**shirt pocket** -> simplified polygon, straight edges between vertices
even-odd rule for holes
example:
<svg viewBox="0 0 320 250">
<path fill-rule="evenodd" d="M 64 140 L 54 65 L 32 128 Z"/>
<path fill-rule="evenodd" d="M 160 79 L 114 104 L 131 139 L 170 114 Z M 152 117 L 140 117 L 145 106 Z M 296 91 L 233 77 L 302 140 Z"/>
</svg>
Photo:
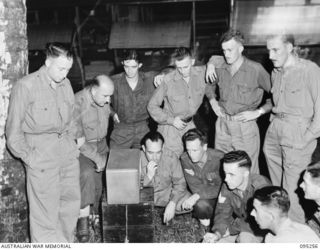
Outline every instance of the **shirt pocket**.
<svg viewBox="0 0 320 250">
<path fill-rule="evenodd" d="M 285 98 L 285 102 L 288 107 L 302 107 L 304 103 L 303 92 L 303 87 L 298 83 L 289 83 L 291 84 L 286 84 L 285 88 L 285 92 L 284 94 Z"/>
<path fill-rule="evenodd" d="M 31 110 L 32 116 L 33 121 L 36 127 L 41 130 L 47 130 L 55 126 L 55 125 L 57 121 L 57 107 L 55 102 L 53 101 L 38 101 L 40 102 L 35 102 L 32 106 Z"/>
<path fill-rule="evenodd" d="M 235 99 L 236 103 L 243 104 L 251 104 L 252 94 L 254 90 L 254 88 L 249 86 L 245 83 L 238 83 L 234 86 L 236 87 L 235 92 L 234 101 Z"/>
</svg>

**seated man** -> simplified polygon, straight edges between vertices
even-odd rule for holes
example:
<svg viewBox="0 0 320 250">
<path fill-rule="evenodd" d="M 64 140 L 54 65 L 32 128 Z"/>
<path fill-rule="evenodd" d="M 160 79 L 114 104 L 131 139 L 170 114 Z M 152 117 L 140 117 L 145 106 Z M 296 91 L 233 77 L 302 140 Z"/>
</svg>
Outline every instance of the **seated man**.
<svg viewBox="0 0 320 250">
<path fill-rule="evenodd" d="M 255 191 L 253 198 L 253 206 L 254 208 L 251 213 L 259 225 L 261 229 L 267 229 L 271 231 L 266 235 L 265 240 L 266 243 L 285 243 L 320 242 L 320 238 L 306 225 L 291 220 L 288 216 L 288 212 L 290 207 L 290 203 L 288 193 L 283 188 L 276 186 L 268 186 Z"/>
<path fill-rule="evenodd" d="M 212 233 L 207 233 L 204 237 L 204 242 L 209 242 L 230 243 L 234 242 L 245 243 L 255 242 L 256 243 L 261 242 L 260 238 L 255 236 L 251 228 L 248 214 L 247 213 L 248 200 L 251 199 L 255 191 L 260 188 L 271 184 L 265 177 L 257 174 L 250 174 L 251 160 L 245 151 L 231 151 L 224 156 L 223 163 L 223 168 L 225 175 L 225 182 L 222 187 L 219 196 L 214 219 L 214 224 L 212 228 Z"/>
<path fill-rule="evenodd" d="M 224 155 L 222 151 L 211 149 L 207 147 L 207 136 L 198 129 L 189 129 L 183 136 L 183 141 L 187 150 L 181 157 L 181 161 L 185 176 L 188 186 L 192 193 L 192 196 L 190 197 L 182 204 L 184 209 L 189 209 L 193 208 L 195 217 L 198 218 L 203 226 L 208 227 L 214 211 L 214 209 L 222 181 L 219 172 L 221 161 Z"/>
<path fill-rule="evenodd" d="M 89 223 L 90 205 L 96 205 L 95 203 L 99 201 L 102 191 L 102 172 L 105 167 L 107 158 L 108 148 L 106 140 L 106 136 L 108 131 L 108 127 L 110 112 L 110 98 L 114 91 L 114 85 L 111 79 L 103 74 L 94 78 L 87 87 L 75 95 L 75 103 L 74 118 L 77 128 L 77 138 L 81 138 L 83 142 L 82 145 L 78 145 L 81 153 L 79 158 L 80 166 L 80 178 L 81 198 L 80 217 L 77 226 L 77 235 L 80 242 L 87 242 L 89 239 Z"/>
<path fill-rule="evenodd" d="M 177 157 L 173 152 L 167 150 L 163 150 L 164 138 L 159 132 L 148 132 L 142 140 L 141 165 L 141 169 L 143 184 L 143 186 L 152 186 L 154 189 L 154 202 L 156 206 L 165 207 L 164 218 L 164 223 L 167 223 L 174 217 L 175 213 L 183 213 L 181 203 L 191 195 L 186 188 L 186 184 L 179 159 Z"/>
<path fill-rule="evenodd" d="M 320 238 L 320 162 L 316 162 L 318 163 L 311 164 L 306 170 L 303 176 L 303 181 L 300 186 L 304 191 L 304 195 L 305 199 L 312 200 L 316 202 L 318 208 L 317 210 L 308 222 L 308 224 L 317 234 Z"/>
</svg>

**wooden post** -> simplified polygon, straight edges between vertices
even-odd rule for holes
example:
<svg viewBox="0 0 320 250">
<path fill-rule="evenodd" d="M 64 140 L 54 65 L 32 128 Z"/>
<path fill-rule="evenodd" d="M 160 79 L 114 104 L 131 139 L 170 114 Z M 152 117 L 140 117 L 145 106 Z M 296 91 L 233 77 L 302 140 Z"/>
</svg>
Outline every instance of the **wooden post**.
<svg viewBox="0 0 320 250">
<path fill-rule="evenodd" d="M 195 1 L 192 1 L 192 36 L 193 40 L 192 45 L 192 49 L 195 50 L 196 48 L 196 5 Z"/>
</svg>

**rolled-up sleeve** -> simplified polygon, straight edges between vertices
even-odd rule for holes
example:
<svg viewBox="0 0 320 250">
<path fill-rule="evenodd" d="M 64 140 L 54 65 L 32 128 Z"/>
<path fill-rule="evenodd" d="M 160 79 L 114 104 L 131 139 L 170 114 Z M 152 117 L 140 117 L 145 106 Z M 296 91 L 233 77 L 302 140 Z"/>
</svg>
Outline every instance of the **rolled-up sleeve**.
<svg viewBox="0 0 320 250">
<path fill-rule="evenodd" d="M 185 194 L 186 190 L 186 183 L 182 169 L 181 164 L 177 157 L 176 157 L 172 160 L 171 165 L 172 163 L 172 182 L 173 186 L 171 195 L 170 196 L 170 200 L 176 203 L 177 205 L 177 203 L 181 197 Z"/>
<path fill-rule="evenodd" d="M 9 149 L 13 154 L 15 156 L 22 159 L 25 163 L 29 165 L 29 159 L 33 151 L 31 147 L 27 144 L 24 133 L 22 129 L 22 125 L 25 119 L 26 112 L 29 105 L 29 91 L 27 87 L 21 82 L 17 82 L 13 89 L 12 89 L 9 106 L 7 123 L 6 124 L 6 129 L 7 145 Z"/>
</svg>

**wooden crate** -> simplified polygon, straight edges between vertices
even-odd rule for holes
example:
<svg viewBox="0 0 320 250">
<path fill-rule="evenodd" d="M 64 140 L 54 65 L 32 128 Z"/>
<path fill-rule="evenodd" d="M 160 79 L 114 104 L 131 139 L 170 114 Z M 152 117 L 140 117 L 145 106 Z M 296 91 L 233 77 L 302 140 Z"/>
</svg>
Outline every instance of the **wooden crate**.
<svg viewBox="0 0 320 250">
<path fill-rule="evenodd" d="M 152 243 L 154 236 L 154 225 L 153 216 L 154 212 L 153 197 L 153 188 L 144 188 L 140 190 L 140 203 L 136 204 L 108 204 L 105 200 L 102 204 L 103 235 L 103 241 L 110 243 L 132 242 L 137 243 Z"/>
</svg>

